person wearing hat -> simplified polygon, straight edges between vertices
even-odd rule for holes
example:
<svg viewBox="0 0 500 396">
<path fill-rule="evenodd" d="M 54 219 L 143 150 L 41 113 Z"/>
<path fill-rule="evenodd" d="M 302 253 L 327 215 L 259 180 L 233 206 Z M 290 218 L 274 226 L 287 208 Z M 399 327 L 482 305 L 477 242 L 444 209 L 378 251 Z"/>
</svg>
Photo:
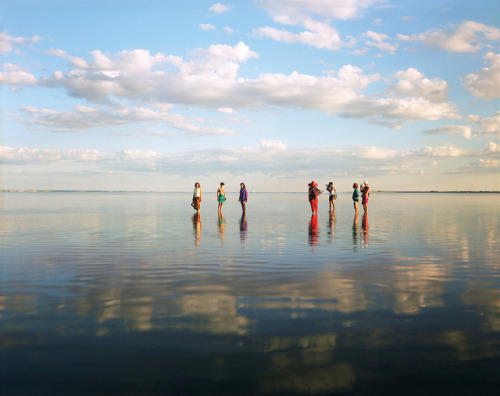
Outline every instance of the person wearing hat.
<svg viewBox="0 0 500 396">
<path fill-rule="evenodd" d="M 362 203 L 364 210 L 365 214 L 367 211 L 367 206 L 369 198 L 369 194 L 370 188 L 368 184 L 368 181 L 365 180 L 363 184 L 361 186 L 361 191 Z"/>
<path fill-rule="evenodd" d="M 322 192 L 323 191 L 319 190 L 318 185 L 315 181 L 312 181 L 312 182 L 308 184 L 309 188 L 308 194 L 312 212 L 313 215 L 318 213 L 318 197 Z"/>
</svg>

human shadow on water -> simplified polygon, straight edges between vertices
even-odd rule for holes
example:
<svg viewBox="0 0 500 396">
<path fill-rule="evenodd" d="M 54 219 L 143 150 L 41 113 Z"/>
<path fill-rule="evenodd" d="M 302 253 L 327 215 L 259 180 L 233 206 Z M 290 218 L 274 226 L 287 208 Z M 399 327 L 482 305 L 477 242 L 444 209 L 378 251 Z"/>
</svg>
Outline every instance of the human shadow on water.
<svg viewBox="0 0 500 396">
<path fill-rule="evenodd" d="M 309 233 L 309 245 L 312 246 L 317 246 L 319 237 L 318 216 L 317 214 L 313 214 L 310 220 L 308 229 Z"/>
<path fill-rule="evenodd" d="M 361 234 L 362 238 L 361 243 L 364 248 L 368 247 L 369 235 L 368 215 L 367 211 L 363 214 L 361 226 L 362 228 Z"/>
<path fill-rule="evenodd" d="M 359 214 L 357 213 L 356 212 L 353 222 L 352 230 L 353 244 L 353 251 L 357 251 L 358 249 L 359 240 L 358 227 Z"/>
<path fill-rule="evenodd" d="M 242 244 L 246 241 L 247 236 L 247 232 L 248 226 L 246 218 L 246 212 L 244 211 L 243 210 L 242 215 L 240 221 L 240 240 Z"/>
<path fill-rule="evenodd" d="M 195 239 L 195 245 L 199 247 L 201 240 L 201 230 L 202 226 L 200 213 L 198 212 L 192 216 L 193 227 Z"/>
</svg>

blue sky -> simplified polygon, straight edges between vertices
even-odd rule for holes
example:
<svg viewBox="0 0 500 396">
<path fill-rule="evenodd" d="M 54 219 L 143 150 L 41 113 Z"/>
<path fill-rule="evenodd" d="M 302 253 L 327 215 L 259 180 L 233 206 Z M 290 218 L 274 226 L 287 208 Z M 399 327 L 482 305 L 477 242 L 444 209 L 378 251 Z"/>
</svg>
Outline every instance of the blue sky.
<svg viewBox="0 0 500 396">
<path fill-rule="evenodd" d="M 339 191 L 349 191 L 353 182 L 368 180 L 374 190 L 499 190 L 500 127 L 500 6 L 497 1 L 269 0 L 224 2 L 202 1 L 80 1 L 1 1 L 0 51 L 3 60 L 0 75 L 2 110 L 0 151 L 2 189 L 76 189 L 190 191 L 196 180 L 207 190 L 215 190 L 221 180 L 234 191 L 242 180 L 255 191 L 303 191 L 311 179 L 323 184 L 332 180 Z"/>
</svg>

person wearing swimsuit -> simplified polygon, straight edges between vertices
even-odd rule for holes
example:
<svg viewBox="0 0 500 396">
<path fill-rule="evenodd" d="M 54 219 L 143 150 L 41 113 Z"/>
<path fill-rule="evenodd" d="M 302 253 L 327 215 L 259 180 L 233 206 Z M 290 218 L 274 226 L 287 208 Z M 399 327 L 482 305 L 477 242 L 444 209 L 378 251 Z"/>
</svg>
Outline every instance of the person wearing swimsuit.
<svg viewBox="0 0 500 396">
<path fill-rule="evenodd" d="M 222 208 L 223 204 L 226 200 L 226 197 L 224 183 L 222 182 L 221 181 L 220 186 L 217 190 L 218 211 L 219 214 L 222 214 Z"/>
</svg>

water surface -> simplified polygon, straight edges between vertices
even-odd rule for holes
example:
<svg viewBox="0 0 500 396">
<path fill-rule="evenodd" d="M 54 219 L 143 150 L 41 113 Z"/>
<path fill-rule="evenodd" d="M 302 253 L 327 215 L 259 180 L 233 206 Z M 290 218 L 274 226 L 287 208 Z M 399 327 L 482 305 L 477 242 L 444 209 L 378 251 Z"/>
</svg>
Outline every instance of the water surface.
<svg viewBox="0 0 500 396">
<path fill-rule="evenodd" d="M 355 217 L 349 195 L 340 195 L 334 215 L 328 213 L 327 197 L 321 197 L 319 216 L 311 217 L 306 194 L 251 194 L 246 216 L 242 216 L 236 193 L 230 194 L 219 219 L 215 194 L 205 194 L 199 218 L 190 207 L 190 194 L 122 193 L 2 193 L 0 286 L 1 376 L 0 395 L 144 394 L 229 395 L 286 394 L 420 394 L 499 394 L 500 334 L 499 194 L 372 194 L 368 214 Z"/>
</svg>

